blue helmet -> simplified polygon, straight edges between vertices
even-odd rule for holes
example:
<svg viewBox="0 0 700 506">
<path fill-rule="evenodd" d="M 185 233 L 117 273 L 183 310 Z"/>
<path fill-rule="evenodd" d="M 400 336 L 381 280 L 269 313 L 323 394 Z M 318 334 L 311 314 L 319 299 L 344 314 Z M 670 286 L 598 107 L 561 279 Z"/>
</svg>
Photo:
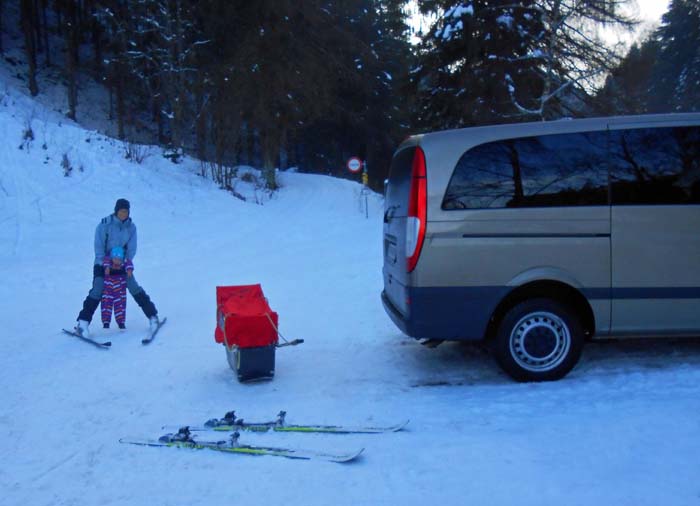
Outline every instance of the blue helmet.
<svg viewBox="0 0 700 506">
<path fill-rule="evenodd" d="M 121 246 L 116 246 L 111 249 L 110 256 L 112 258 L 119 258 L 123 260 L 125 255 L 124 248 L 120 247 Z"/>
</svg>

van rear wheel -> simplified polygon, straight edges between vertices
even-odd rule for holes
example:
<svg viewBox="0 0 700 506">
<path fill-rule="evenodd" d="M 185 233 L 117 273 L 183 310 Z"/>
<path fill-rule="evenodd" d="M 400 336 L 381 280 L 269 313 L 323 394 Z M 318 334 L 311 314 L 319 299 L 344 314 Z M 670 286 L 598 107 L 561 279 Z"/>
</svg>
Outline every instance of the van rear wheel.
<svg viewBox="0 0 700 506">
<path fill-rule="evenodd" d="M 507 312 L 499 324 L 494 343 L 496 358 L 501 367 L 512 377 L 518 381 L 546 381 L 559 379 L 566 375 L 576 364 L 580 357 L 584 340 L 580 320 L 568 307 L 553 300 L 544 298 L 528 299 L 516 305 Z"/>
</svg>

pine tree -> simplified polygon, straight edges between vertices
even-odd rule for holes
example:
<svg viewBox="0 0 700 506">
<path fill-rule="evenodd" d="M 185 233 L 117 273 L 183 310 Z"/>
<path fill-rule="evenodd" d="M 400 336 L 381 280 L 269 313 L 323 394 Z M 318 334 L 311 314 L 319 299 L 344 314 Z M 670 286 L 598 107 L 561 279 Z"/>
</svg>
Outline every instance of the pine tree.
<svg viewBox="0 0 700 506">
<path fill-rule="evenodd" d="M 543 32 L 541 13 L 532 1 L 525 0 L 515 7 L 510 0 L 476 0 L 472 2 L 457 2 L 450 0 L 435 0 L 421 3 L 421 10 L 439 15 L 421 43 L 419 66 L 413 73 L 419 96 L 419 122 L 429 128 L 456 127 L 498 121 L 519 114 L 512 97 L 522 104 L 537 93 L 538 77 L 544 59 L 534 43 L 538 34 Z"/>
<path fill-rule="evenodd" d="M 620 6 L 624 0 L 524 0 L 516 3 L 506 0 L 423 0 L 420 4 L 423 13 L 434 13 L 438 17 L 421 44 L 420 64 L 413 75 L 420 99 L 418 114 L 422 124 L 433 129 L 487 123 L 551 118 L 576 112 L 578 98 L 596 86 L 596 76 L 617 64 L 616 56 L 595 34 L 593 28 L 600 24 L 631 26 L 631 22 L 620 13 Z"/>
<path fill-rule="evenodd" d="M 628 53 L 617 68 L 613 69 L 605 81 L 605 85 L 595 98 L 595 110 L 600 114 L 641 114 L 649 112 L 650 90 L 652 83 L 652 76 L 658 61 L 659 43 L 654 37 L 648 37 L 641 45 L 633 44 Z"/>
<path fill-rule="evenodd" d="M 660 46 L 658 64 L 655 68 L 650 95 L 652 99 L 651 110 L 656 112 L 679 111 L 700 111 L 700 4 L 695 0 L 672 0 L 668 11 L 662 18 L 662 24 L 656 35 Z"/>
</svg>

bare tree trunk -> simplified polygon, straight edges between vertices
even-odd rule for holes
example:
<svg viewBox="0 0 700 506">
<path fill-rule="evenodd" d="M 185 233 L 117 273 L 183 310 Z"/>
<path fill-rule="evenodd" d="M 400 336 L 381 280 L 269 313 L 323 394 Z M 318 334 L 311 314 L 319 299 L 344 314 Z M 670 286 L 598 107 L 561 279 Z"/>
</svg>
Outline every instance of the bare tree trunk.
<svg viewBox="0 0 700 506">
<path fill-rule="evenodd" d="M 206 156 L 207 118 L 205 107 L 205 88 L 203 72 L 199 72 L 197 79 L 197 84 L 195 90 L 195 94 L 196 108 L 195 112 L 196 116 L 196 149 L 197 157 L 201 160 L 205 160 Z"/>
<path fill-rule="evenodd" d="M 279 161 L 279 169 L 282 171 L 287 169 L 288 145 L 288 133 L 289 129 L 285 126 L 283 130 L 280 138 L 277 158 Z"/>
<path fill-rule="evenodd" d="M 123 63 L 119 62 L 117 66 L 116 87 L 117 116 L 118 132 L 118 138 L 122 140 L 125 139 L 125 88 Z"/>
<path fill-rule="evenodd" d="M 214 110 L 213 127 L 211 131 L 212 139 L 214 147 L 214 160 L 217 165 L 220 166 L 224 163 L 224 158 L 226 149 L 225 132 L 225 128 L 221 120 L 221 113 Z"/>
<path fill-rule="evenodd" d="M 109 113 L 108 119 L 113 121 L 114 117 L 114 88 L 111 76 L 110 75 L 108 87 L 109 93 Z"/>
<path fill-rule="evenodd" d="M 91 38 L 93 47 L 94 61 L 94 66 L 97 71 L 101 70 L 103 65 L 102 42 L 101 38 L 102 36 L 102 27 L 98 21 L 94 17 L 94 11 L 91 23 Z"/>
<path fill-rule="evenodd" d="M 0 0 L 0 54 L 4 54 L 4 52 L 2 40 L 3 28 L 3 16 L 4 0 Z"/>
<path fill-rule="evenodd" d="M 240 164 L 247 165 L 251 165 L 251 158 L 252 160 L 250 145 L 251 147 L 251 136 L 249 128 L 249 121 L 243 121 L 236 132 L 239 139 L 238 148 L 238 152 L 236 155 Z"/>
<path fill-rule="evenodd" d="M 36 51 L 34 33 L 35 15 L 33 11 L 33 0 L 21 0 L 21 23 L 24 34 L 25 42 L 25 47 L 28 63 L 28 73 L 29 89 L 32 96 L 38 95 L 38 87 L 36 79 Z"/>
<path fill-rule="evenodd" d="M 553 69 L 556 38 L 562 23 L 561 16 L 561 5 L 560 1 L 555 1 L 552 8 L 550 24 L 552 29 L 548 43 L 548 53 L 546 67 L 546 75 L 542 93 L 540 100 L 539 114 L 540 120 L 544 120 L 544 113 L 547 102 L 551 97 L 554 75 Z"/>
<path fill-rule="evenodd" d="M 65 36 L 66 58 L 66 79 L 68 84 L 67 89 L 69 110 L 67 116 L 76 121 L 77 95 L 77 82 L 76 78 L 77 64 L 76 56 L 77 52 L 78 25 L 76 0 L 69 0 L 66 4 L 66 25 L 64 34 Z"/>
<path fill-rule="evenodd" d="M 211 125 L 208 134 L 213 146 L 215 163 L 220 168 L 224 166 L 228 156 L 233 157 L 233 165 L 237 164 L 237 147 L 239 143 L 241 126 L 241 118 L 236 104 L 232 102 L 231 97 L 224 89 L 224 80 L 220 77 L 214 84 L 214 94 L 211 107 L 205 107 L 204 116 L 210 118 Z"/>
<path fill-rule="evenodd" d="M 47 16 L 48 0 L 42 0 L 41 4 L 42 14 L 43 37 L 44 41 L 45 55 L 45 62 L 46 66 L 51 66 L 50 51 L 49 39 L 48 32 L 48 23 Z"/>
<path fill-rule="evenodd" d="M 225 118 L 223 113 L 224 109 L 221 99 L 220 89 L 212 108 L 207 113 L 211 115 L 212 128 L 210 130 L 211 141 L 213 145 L 213 155 L 214 161 L 212 165 L 212 180 L 218 184 L 222 185 L 222 170 L 224 163 L 224 159 L 226 151 L 229 147 L 227 140 L 227 131 L 224 125 Z"/>
<path fill-rule="evenodd" d="M 127 36 L 124 29 L 120 29 L 115 40 L 117 57 L 110 66 L 110 68 L 115 89 L 116 101 L 116 113 L 118 130 L 117 135 L 119 139 L 123 140 L 126 138 L 125 131 L 126 110 L 125 105 L 126 81 L 127 66 L 124 60 L 126 58 L 125 54 L 128 46 Z M 129 14 L 127 2 L 120 2 L 117 8 L 117 18 L 127 23 L 129 20 Z"/>
<path fill-rule="evenodd" d="M 84 18 L 85 10 L 87 2 L 84 0 L 76 0 L 77 5 L 76 8 L 76 21 L 77 25 L 82 29 L 85 25 Z"/>
<path fill-rule="evenodd" d="M 165 137 L 165 133 L 163 121 L 162 106 L 162 101 L 161 99 L 162 95 L 159 91 L 154 97 L 153 102 L 153 114 L 157 127 L 157 139 L 159 144 L 164 144 L 166 141 Z"/>
<path fill-rule="evenodd" d="M 40 0 L 34 0 L 34 4 L 33 8 L 35 16 L 35 22 L 34 26 L 35 46 L 38 54 L 42 53 L 44 49 L 43 50 L 42 24 L 42 20 L 39 14 L 40 10 Z"/>
<path fill-rule="evenodd" d="M 170 46 L 170 75 L 169 84 L 171 91 L 171 96 L 173 113 L 172 128 L 172 142 L 174 150 L 180 150 L 184 144 L 183 119 L 185 107 L 184 81 L 182 63 L 180 59 L 183 52 L 183 36 L 181 22 L 181 0 L 169 0 L 171 45 Z"/>
<path fill-rule="evenodd" d="M 263 176 L 265 179 L 266 188 L 270 190 L 277 190 L 279 187 L 277 183 L 275 170 L 276 166 L 276 161 L 279 154 L 280 143 L 279 138 L 273 129 L 261 132 L 261 147 L 263 162 Z"/>
</svg>

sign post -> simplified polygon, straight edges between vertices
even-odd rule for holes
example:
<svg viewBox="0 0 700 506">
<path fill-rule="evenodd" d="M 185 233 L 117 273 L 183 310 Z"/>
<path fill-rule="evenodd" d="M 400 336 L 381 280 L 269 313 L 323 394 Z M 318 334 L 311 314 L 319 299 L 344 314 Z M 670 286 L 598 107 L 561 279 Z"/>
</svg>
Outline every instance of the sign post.
<svg viewBox="0 0 700 506">
<path fill-rule="evenodd" d="M 365 210 L 366 218 L 368 218 L 368 174 L 367 163 L 357 156 L 353 156 L 347 160 L 346 166 L 349 171 L 354 174 L 360 173 L 362 170 L 362 181 L 363 187 L 360 195 L 364 194 L 365 200 Z"/>
</svg>

